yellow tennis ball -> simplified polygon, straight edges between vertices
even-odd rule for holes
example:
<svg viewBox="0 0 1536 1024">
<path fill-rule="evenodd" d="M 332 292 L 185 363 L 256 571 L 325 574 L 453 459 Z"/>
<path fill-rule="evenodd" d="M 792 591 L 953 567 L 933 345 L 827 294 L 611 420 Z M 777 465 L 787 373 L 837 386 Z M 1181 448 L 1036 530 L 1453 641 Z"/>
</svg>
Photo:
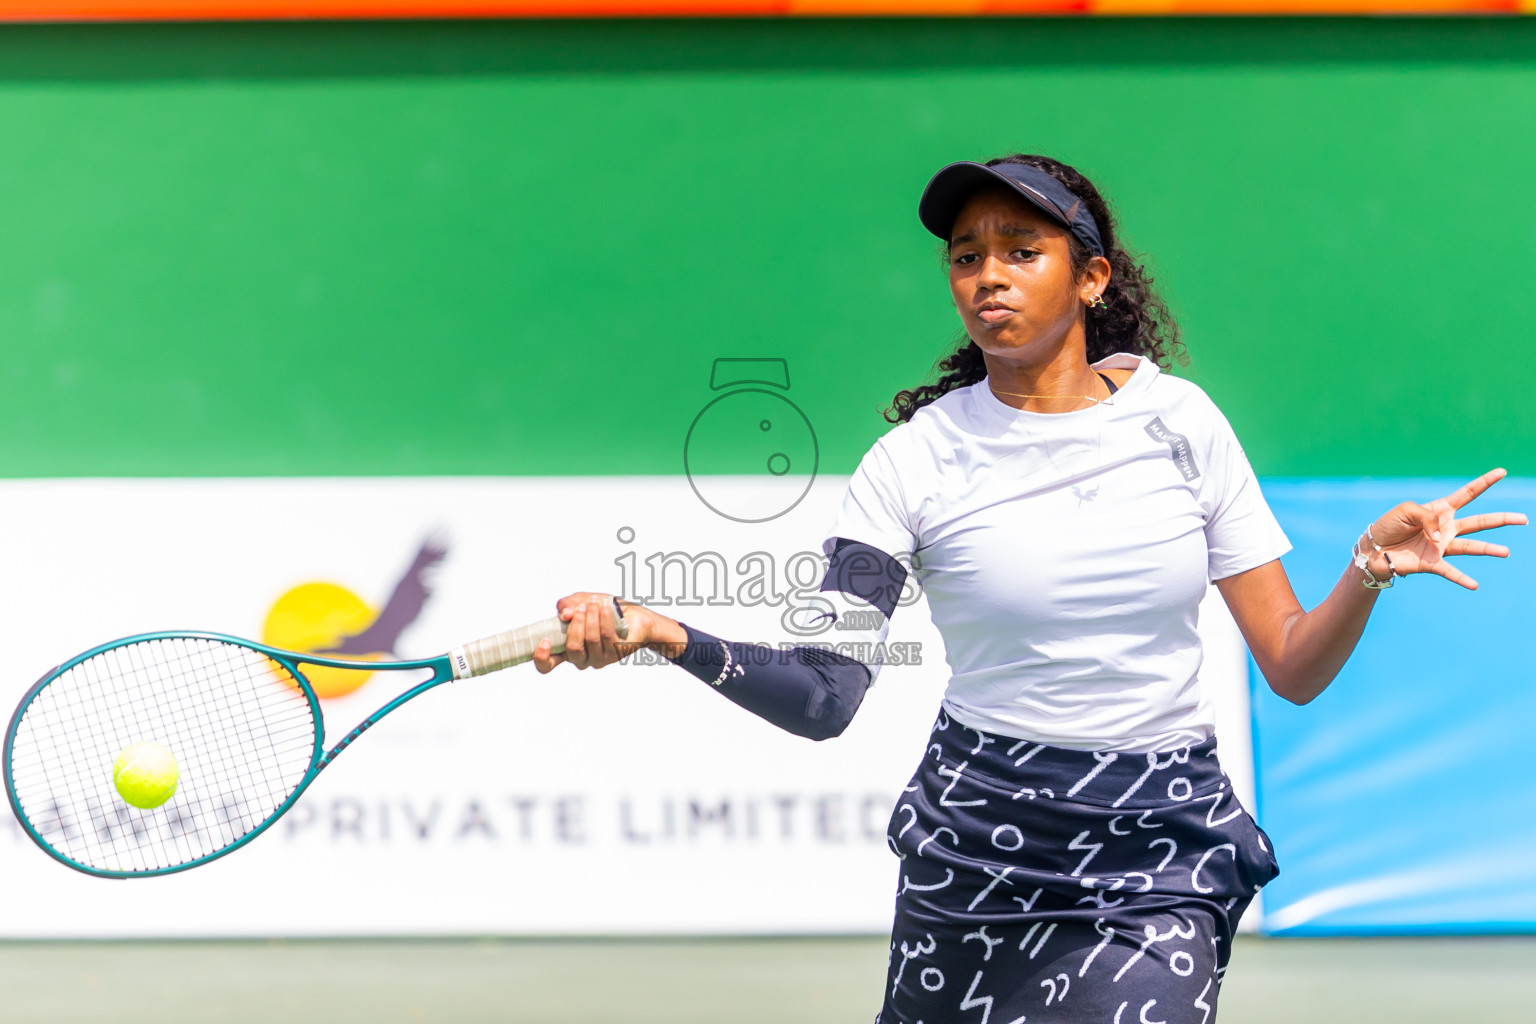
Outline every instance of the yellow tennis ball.
<svg viewBox="0 0 1536 1024">
<path fill-rule="evenodd" d="M 170 750 L 158 742 L 147 741 L 131 744 L 120 753 L 113 767 L 113 782 L 122 799 L 132 806 L 143 809 L 156 808 L 167 802 L 175 792 L 179 781 L 179 768 Z"/>
</svg>

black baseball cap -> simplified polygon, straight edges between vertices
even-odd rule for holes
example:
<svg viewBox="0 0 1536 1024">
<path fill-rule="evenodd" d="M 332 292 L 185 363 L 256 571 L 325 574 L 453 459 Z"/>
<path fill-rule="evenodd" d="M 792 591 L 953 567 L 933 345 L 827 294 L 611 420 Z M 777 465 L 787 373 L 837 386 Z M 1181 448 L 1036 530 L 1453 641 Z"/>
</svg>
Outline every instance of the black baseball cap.
<svg viewBox="0 0 1536 1024">
<path fill-rule="evenodd" d="M 1096 256 L 1105 254 L 1097 223 L 1085 203 L 1050 174 L 1036 167 L 1017 163 L 985 164 L 964 161 L 949 164 L 938 171 L 929 182 L 919 202 L 919 218 L 928 231 L 947 242 L 959 212 L 978 189 L 1000 185 L 1012 191 L 1070 231 Z"/>
</svg>

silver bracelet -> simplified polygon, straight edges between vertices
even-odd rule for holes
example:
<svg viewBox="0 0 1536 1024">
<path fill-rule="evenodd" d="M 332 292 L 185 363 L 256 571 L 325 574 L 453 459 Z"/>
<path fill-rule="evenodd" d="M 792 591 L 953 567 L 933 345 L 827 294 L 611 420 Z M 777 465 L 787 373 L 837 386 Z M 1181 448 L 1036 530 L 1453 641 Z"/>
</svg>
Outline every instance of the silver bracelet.
<svg viewBox="0 0 1536 1024">
<path fill-rule="evenodd" d="M 1369 556 L 1362 550 L 1357 537 L 1351 549 L 1352 562 L 1362 574 L 1362 584 L 1365 588 L 1374 590 L 1389 589 L 1393 586 L 1393 578 L 1397 573 L 1389 557 L 1381 547 L 1376 544 L 1368 526 L 1364 535 L 1376 552 L 1381 553 L 1389 566 L 1389 574 L 1385 581 L 1376 578 L 1369 568 Z"/>
<path fill-rule="evenodd" d="M 1396 576 L 1403 575 L 1397 571 L 1387 551 L 1374 541 L 1370 525 L 1365 530 L 1365 536 L 1376 552 L 1382 555 L 1388 566 L 1389 570 L 1389 580 Z"/>
</svg>

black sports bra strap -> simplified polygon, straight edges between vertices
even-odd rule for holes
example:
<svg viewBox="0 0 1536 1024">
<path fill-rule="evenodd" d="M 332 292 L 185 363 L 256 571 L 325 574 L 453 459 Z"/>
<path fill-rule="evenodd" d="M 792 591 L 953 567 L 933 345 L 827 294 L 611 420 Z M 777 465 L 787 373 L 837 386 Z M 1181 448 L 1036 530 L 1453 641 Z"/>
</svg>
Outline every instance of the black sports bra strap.
<svg viewBox="0 0 1536 1024">
<path fill-rule="evenodd" d="M 1098 372 L 1098 376 L 1102 379 L 1109 390 L 1111 398 L 1118 390 L 1117 385 L 1106 375 L 1101 372 Z"/>
</svg>

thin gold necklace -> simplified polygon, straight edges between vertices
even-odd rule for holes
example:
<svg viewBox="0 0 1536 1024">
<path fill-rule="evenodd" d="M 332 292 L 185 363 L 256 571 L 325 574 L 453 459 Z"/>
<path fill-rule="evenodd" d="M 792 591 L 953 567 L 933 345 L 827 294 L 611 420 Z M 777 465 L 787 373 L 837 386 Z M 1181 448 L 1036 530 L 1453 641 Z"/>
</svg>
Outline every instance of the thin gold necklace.
<svg viewBox="0 0 1536 1024">
<path fill-rule="evenodd" d="M 1018 397 L 1026 399 L 1046 400 L 1053 399 L 1067 399 L 1084 400 L 1100 404 L 1113 404 L 1114 390 L 1106 398 L 1101 399 L 1085 395 L 1076 396 L 1066 395 L 1036 395 L 1006 392 L 999 391 L 992 387 L 989 381 L 989 388 L 995 396 Z"/>
</svg>

